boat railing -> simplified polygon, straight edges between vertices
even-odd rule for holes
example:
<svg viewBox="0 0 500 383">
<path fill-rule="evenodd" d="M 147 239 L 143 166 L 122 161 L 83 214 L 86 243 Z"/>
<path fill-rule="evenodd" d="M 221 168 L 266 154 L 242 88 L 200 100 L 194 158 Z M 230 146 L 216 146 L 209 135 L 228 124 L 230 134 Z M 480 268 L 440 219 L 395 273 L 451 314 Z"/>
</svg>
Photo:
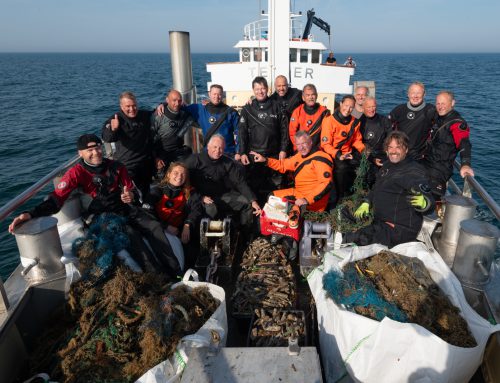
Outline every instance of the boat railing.
<svg viewBox="0 0 500 383">
<path fill-rule="evenodd" d="M 462 190 L 454 180 L 450 178 L 448 185 L 455 193 L 460 194 L 467 197 L 472 198 L 472 192 L 473 190 L 476 194 L 484 203 L 489 209 L 496 219 L 496 220 L 500 222 L 500 207 L 490 194 L 485 190 L 483 186 L 479 183 L 475 177 L 466 176 L 464 179 L 464 184 Z M 454 164 L 457 170 L 460 170 L 460 165 L 456 160 Z"/>
<path fill-rule="evenodd" d="M 244 28 L 244 39 L 249 40 L 256 41 L 254 40 L 268 39 L 269 35 L 269 23 L 267 19 L 260 19 L 262 20 L 255 21 L 245 25 Z M 303 31 L 302 22 L 299 20 L 292 20 L 290 27 L 290 38 L 301 38 L 302 32 Z"/>
<path fill-rule="evenodd" d="M 0 209 L 0 221 L 3 221 L 7 217 L 14 211 L 21 206 L 35 195 L 57 176 L 63 173 L 67 169 L 75 164 L 79 160 L 79 156 L 75 156 L 75 157 L 65 163 L 61 165 L 41 179 L 23 192 L 19 195 L 14 198 L 2 207 Z"/>
<path fill-rule="evenodd" d="M 259 40 L 268 38 L 268 19 L 262 19 L 245 25 L 244 30 L 244 40 Z"/>
</svg>

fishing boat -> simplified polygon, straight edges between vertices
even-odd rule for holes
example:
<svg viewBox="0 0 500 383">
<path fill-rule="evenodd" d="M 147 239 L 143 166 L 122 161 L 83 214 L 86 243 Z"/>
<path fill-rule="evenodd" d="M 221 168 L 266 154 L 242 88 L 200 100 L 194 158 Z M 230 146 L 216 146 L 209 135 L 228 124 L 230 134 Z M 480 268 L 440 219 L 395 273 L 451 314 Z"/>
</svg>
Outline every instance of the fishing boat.
<svg viewBox="0 0 500 383">
<path fill-rule="evenodd" d="M 232 63 L 207 63 L 207 70 L 212 76 L 208 88 L 212 83 L 221 84 L 227 93 L 227 103 L 234 106 L 243 106 L 251 94 L 249 87 L 255 75 L 263 75 L 272 84 L 272 79 L 281 74 L 286 75 L 294 87 L 300 88 L 307 83 L 314 83 L 318 86 L 319 102 L 333 109 L 336 94 L 352 93 L 353 85 L 349 82 L 355 68 L 325 65 L 321 63 L 322 54 L 327 48 L 311 36 L 311 25 L 315 24 L 324 31 L 329 31 L 329 26 L 310 11 L 304 30 L 297 27 L 302 14 L 291 12 L 288 1 L 269 0 L 268 13 L 263 12 L 262 19 L 245 26 L 242 40 L 235 45 L 239 52 L 239 61 Z M 0 283 L 0 374 L 3 382 L 12 382 L 23 367 L 33 340 L 41 331 L 50 313 L 64 301 L 68 269 L 72 267 L 70 246 L 73 240 L 82 235 L 82 225 L 79 221 L 79 195 L 74 195 L 57 215 L 57 229 L 52 231 L 56 243 L 61 243 L 62 248 L 49 248 L 48 242 L 41 243 L 37 239 L 20 245 L 21 262 L 5 283 Z M 419 240 L 431 251 L 439 254 L 459 277 L 469 303 L 483 318 L 500 324 L 500 269 L 494 259 L 497 237 L 477 228 L 482 224 L 470 223 L 470 229 L 461 226 L 460 222 L 473 219 L 476 205 L 470 198 L 479 199 L 492 213 L 496 220 L 500 219 L 500 207 L 474 177 L 467 177 L 461 186 L 450 179 L 448 204 L 444 219 L 433 217 L 426 219 Z M 282 381 L 303 381 L 304 371 L 309 375 L 307 381 L 322 382 L 320 358 L 315 344 L 298 351 L 293 347 L 270 349 L 236 347 L 223 349 L 217 356 L 211 355 L 211 350 L 197 350 L 190 361 L 190 366 L 182 381 L 209 381 L 217 371 L 231 370 L 233 374 L 224 381 L 268 381 L 276 377 L 270 375 L 274 370 L 288 371 Z M 171 32 L 173 88 L 180 90 L 189 103 L 197 100 L 192 80 L 188 33 Z M 79 158 L 73 158 L 48 174 L 0 209 L 0 220 L 4 220 L 67 169 L 77 162 Z M 500 374 L 498 360 L 500 353 L 500 338 L 495 333 L 488 343 L 482 365 L 475 377 L 476 381 L 498 381 Z M 327 245 L 332 232 L 326 226 L 308 222 L 309 231 L 302 234 L 309 239 L 309 246 L 304 246 L 299 258 L 300 267 L 311 268 L 321 265 L 321 256 L 312 256 L 311 242 L 320 239 Z M 45 232 L 49 227 L 28 227 L 30 233 Z M 186 140 L 196 149 L 200 142 L 192 136 Z M 54 223 L 49 223 L 51 229 L 55 228 Z M 303 369 L 300 375 L 296 373 L 298 369 Z"/>
</svg>

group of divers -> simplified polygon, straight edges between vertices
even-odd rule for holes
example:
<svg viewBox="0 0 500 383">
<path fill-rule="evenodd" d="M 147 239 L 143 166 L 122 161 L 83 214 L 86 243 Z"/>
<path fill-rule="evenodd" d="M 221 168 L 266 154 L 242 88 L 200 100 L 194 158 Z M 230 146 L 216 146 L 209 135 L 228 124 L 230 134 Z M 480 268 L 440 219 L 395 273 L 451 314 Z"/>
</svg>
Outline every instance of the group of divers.
<svg viewBox="0 0 500 383">
<path fill-rule="evenodd" d="M 357 168 L 363 156 L 370 162 L 366 179 L 370 191 L 353 215 L 358 221 L 371 212 L 374 223 L 353 233 L 344 233 L 342 241 L 362 245 L 379 242 L 389 247 L 415 240 L 422 224 L 423 215 L 433 211 L 445 192 L 447 180 L 452 176 L 455 157 L 460 153 L 462 177 L 474 175 L 471 165 L 470 129 L 467 123 L 454 108 L 454 94 L 449 91 L 438 92 L 435 105 L 424 102 L 425 85 L 417 81 L 408 86 L 408 102 L 398 105 L 386 116 L 377 113 L 377 103 L 365 86 L 356 87 L 353 95 L 345 95 L 333 112 L 317 102 L 317 91 L 314 84 L 307 84 L 300 90 L 290 87 L 285 76 L 277 76 L 274 86 L 275 92 L 270 96 L 267 79 L 257 76 L 252 83 L 254 96 L 239 112 L 223 103 L 223 88 L 219 85 L 210 86 L 208 103 L 184 105 L 180 91 L 170 90 L 165 101 L 154 110 L 139 110 L 133 92 L 124 92 L 119 96 L 120 110 L 105 121 L 102 128 L 102 138 L 92 133 L 78 137 L 77 146 L 80 161 L 66 172 L 53 192 L 38 206 L 17 216 L 9 226 L 10 232 L 27 220 L 56 213 L 75 188 L 83 195 L 86 223 L 106 212 L 126 217 L 130 247 L 129 252 L 142 269 L 165 273 L 174 278 L 196 262 L 200 220 L 204 217 L 218 219 L 230 216 L 240 232 L 258 234 L 258 219 L 269 194 L 287 199 L 295 211 L 327 211 L 351 194 Z M 203 150 L 194 154 L 184 143 L 184 136 L 195 125 L 203 131 Z M 114 143 L 113 159 L 103 157 L 103 142 Z M 184 247 L 184 255 L 174 250 Z M 144 245 L 144 237 L 151 247 Z"/>
</svg>

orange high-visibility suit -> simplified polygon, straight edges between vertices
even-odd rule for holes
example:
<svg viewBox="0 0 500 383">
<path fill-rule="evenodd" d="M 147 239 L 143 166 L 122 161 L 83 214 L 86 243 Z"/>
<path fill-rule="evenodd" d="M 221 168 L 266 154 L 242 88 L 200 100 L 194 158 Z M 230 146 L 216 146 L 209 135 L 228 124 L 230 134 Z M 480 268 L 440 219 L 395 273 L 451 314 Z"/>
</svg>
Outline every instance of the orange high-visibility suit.
<svg viewBox="0 0 500 383">
<path fill-rule="evenodd" d="M 360 131 L 360 120 L 356 119 L 352 116 L 347 120 L 347 124 L 345 124 L 338 119 L 335 114 L 324 118 L 322 125 L 321 136 L 321 149 L 330 155 L 333 159 L 337 159 L 340 155 L 352 152 L 353 147 L 357 149 L 360 154 L 365 148 L 365 147 L 362 141 L 362 135 Z"/>
<path fill-rule="evenodd" d="M 319 148 L 321 133 L 321 125 L 324 118 L 330 114 L 328 109 L 322 105 L 316 104 L 317 108 L 313 114 L 309 114 L 305 108 L 304 110 L 305 104 L 301 104 L 293 111 L 289 125 L 289 130 L 290 140 L 292 143 L 294 153 L 297 149 L 295 143 L 295 134 L 300 130 L 308 132 L 313 140 L 313 147 Z"/>
<path fill-rule="evenodd" d="M 281 160 L 270 158 L 267 161 L 267 166 L 282 173 L 289 171 L 294 171 L 295 188 L 276 190 L 272 193 L 279 198 L 292 196 L 297 199 L 304 198 L 308 201 L 307 210 L 314 211 L 324 211 L 327 205 L 329 199 L 332 182 L 332 175 L 333 163 L 331 157 L 327 154 L 314 148 L 305 158 L 299 152 L 291 157 Z"/>
</svg>

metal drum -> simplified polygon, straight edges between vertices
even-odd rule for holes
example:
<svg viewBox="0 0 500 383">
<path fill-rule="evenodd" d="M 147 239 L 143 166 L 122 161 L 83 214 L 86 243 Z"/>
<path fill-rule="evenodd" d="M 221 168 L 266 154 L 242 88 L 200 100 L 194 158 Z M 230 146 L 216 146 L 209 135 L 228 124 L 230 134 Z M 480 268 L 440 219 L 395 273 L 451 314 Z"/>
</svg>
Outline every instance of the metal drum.
<svg viewBox="0 0 500 383">
<path fill-rule="evenodd" d="M 446 208 L 440 238 L 436 244 L 440 255 L 450 268 L 453 263 L 457 246 L 460 228 L 460 223 L 465 220 L 473 218 L 475 214 L 477 203 L 470 198 L 459 195 L 451 195 L 445 197 L 446 201 Z"/>
<path fill-rule="evenodd" d="M 470 198 L 459 195 L 451 195 L 445 197 L 446 202 L 446 206 L 441 237 L 441 240 L 448 243 L 456 244 L 458 240 L 459 236 L 460 222 L 473 218 L 475 214 L 477 203 Z"/>
<path fill-rule="evenodd" d="M 484 285 L 488 283 L 490 275 L 490 270 L 500 233 L 499 229 L 491 224 L 474 219 L 470 219 L 461 222 L 461 226 L 457 248 L 452 270 L 463 284 L 475 287 Z"/>
<path fill-rule="evenodd" d="M 81 216 L 81 203 L 78 192 L 71 194 L 69 198 L 64 203 L 59 212 L 53 215 L 58 221 L 58 225 L 62 225 L 68 222 L 75 220 Z"/>
<path fill-rule="evenodd" d="M 59 234 L 57 228 L 57 219 L 53 217 L 39 217 L 28 221 L 21 225 L 15 228 L 14 232 L 21 259 L 21 263 L 24 267 L 22 274 L 35 281 L 40 281 L 46 279 L 62 270 L 65 266 L 61 263 L 62 249 Z"/>
</svg>

